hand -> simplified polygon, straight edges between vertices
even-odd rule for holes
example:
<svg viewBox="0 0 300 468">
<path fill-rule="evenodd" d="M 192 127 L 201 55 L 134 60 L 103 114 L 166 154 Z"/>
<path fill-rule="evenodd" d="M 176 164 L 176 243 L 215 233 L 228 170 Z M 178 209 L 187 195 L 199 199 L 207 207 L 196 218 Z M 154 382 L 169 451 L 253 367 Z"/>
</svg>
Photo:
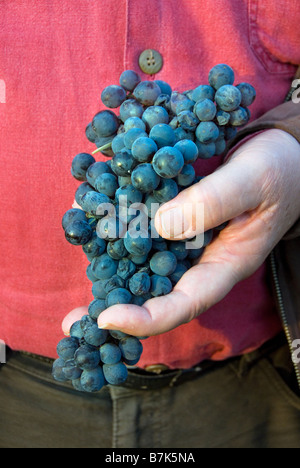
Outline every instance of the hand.
<svg viewBox="0 0 300 468">
<path fill-rule="evenodd" d="M 170 239 L 181 234 L 183 238 L 190 238 L 189 227 L 182 232 L 182 225 L 169 226 L 164 216 L 170 209 L 181 210 L 183 205 L 204 203 L 204 231 L 209 230 L 231 220 L 228 225 L 206 249 L 200 261 L 187 272 L 169 295 L 152 299 L 140 307 L 132 305 L 120 305 L 114 306 L 101 313 L 98 323 L 101 328 L 118 329 L 135 336 L 149 336 L 163 333 L 190 321 L 223 299 L 238 282 L 250 276 L 261 266 L 275 246 L 300 216 L 300 145 L 292 136 L 280 130 L 269 130 L 251 139 L 232 154 L 228 161 L 215 172 L 179 194 L 175 199 L 161 207 L 156 216 L 156 228 L 164 238 Z M 184 209 L 185 226 L 192 226 L 195 222 L 194 211 Z M 73 320 L 73 312 L 65 319 L 65 323 L 72 323 L 88 312 L 86 308 L 81 308 Z M 181 218 L 175 215 L 174 219 Z"/>
</svg>

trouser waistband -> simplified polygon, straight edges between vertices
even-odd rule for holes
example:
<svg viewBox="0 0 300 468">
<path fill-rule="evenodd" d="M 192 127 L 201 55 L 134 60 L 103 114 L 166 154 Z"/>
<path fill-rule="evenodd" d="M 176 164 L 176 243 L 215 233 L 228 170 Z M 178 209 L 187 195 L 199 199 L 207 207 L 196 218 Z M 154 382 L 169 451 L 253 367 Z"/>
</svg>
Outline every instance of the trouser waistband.
<svg viewBox="0 0 300 468">
<path fill-rule="evenodd" d="M 278 336 L 264 344 L 261 348 L 245 355 L 231 358 L 224 361 L 204 361 L 189 369 L 182 369 L 168 370 L 163 372 L 159 375 L 151 373 L 139 368 L 129 368 L 128 373 L 128 380 L 121 386 L 129 389 L 148 390 L 154 390 L 166 387 L 174 387 L 195 379 L 206 373 L 222 367 L 231 363 L 239 361 L 248 368 L 270 353 L 286 343 L 286 339 L 284 333 L 280 333 Z M 49 358 L 21 351 L 15 352 L 8 350 L 8 359 L 11 352 L 14 355 L 18 354 L 26 359 L 38 361 L 42 364 L 48 365 L 49 370 L 49 374 L 51 374 L 51 369 L 54 359 Z"/>
</svg>

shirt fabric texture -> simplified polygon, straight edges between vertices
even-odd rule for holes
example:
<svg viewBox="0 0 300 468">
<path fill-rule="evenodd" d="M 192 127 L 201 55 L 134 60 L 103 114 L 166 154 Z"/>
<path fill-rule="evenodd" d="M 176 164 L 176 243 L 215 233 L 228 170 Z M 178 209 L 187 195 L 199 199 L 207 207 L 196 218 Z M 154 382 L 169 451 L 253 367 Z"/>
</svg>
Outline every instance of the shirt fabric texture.
<svg viewBox="0 0 300 468">
<path fill-rule="evenodd" d="M 257 99 L 251 108 L 252 121 L 283 102 L 300 59 L 299 38 L 300 10 L 298 0 L 208 0 L 204 3 L 196 0 L 145 1 L 73 0 L 67 2 L 58 0 L 22 1 L 3 0 L 0 4 L 0 147 L 1 153 L 0 192 L 1 206 L 0 243 L 2 256 L 0 270 L 0 304 L 1 310 L 0 337 L 10 348 L 56 358 L 56 345 L 62 337 L 61 321 L 72 308 L 92 302 L 91 284 L 86 277 L 87 260 L 81 249 L 70 245 L 65 240 L 61 225 L 62 216 L 72 205 L 78 183 L 71 177 L 70 168 L 74 156 L 81 152 L 91 152 L 95 147 L 85 138 L 85 128 L 99 110 L 104 108 L 100 101 L 100 93 L 106 85 L 118 83 L 119 75 L 126 69 L 134 69 L 145 79 L 160 79 L 169 82 L 174 90 L 183 91 L 207 83 L 208 71 L 218 63 L 226 63 L 235 69 L 236 83 L 248 81 L 257 89 Z M 155 363 L 163 363 L 172 368 L 192 366 L 204 359 L 222 360 L 255 349 L 278 333 L 281 327 L 266 280 L 266 267 L 264 264 L 253 276 L 237 285 L 221 302 L 195 320 L 168 333 L 143 341 L 144 351 L 140 367 Z M 150 78 L 139 71 L 138 60 L 141 51 L 151 48 L 158 50 L 163 55 L 164 65 L 160 73 Z M 206 175 L 221 165 L 221 157 L 215 157 L 210 161 L 197 161 L 198 175 Z"/>
</svg>

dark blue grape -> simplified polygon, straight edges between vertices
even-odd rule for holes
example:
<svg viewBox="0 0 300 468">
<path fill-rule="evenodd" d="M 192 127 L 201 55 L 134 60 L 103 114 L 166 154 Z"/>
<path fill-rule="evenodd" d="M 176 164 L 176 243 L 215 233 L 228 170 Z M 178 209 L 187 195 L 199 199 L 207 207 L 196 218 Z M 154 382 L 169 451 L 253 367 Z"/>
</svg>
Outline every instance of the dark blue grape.
<svg viewBox="0 0 300 468">
<path fill-rule="evenodd" d="M 86 270 L 86 274 L 88 279 L 92 282 L 94 283 L 98 280 L 95 276 L 92 271 L 92 266 L 93 265 L 89 264 Z"/>
<path fill-rule="evenodd" d="M 129 336 L 120 340 L 119 345 L 119 347 L 124 358 L 130 360 L 135 360 L 140 358 L 143 351 L 143 346 L 139 339 L 133 336 Z"/>
<path fill-rule="evenodd" d="M 125 247 L 123 239 L 119 239 L 113 242 L 109 242 L 107 246 L 107 252 L 109 256 L 115 260 L 120 260 L 127 256 L 128 253 Z"/>
<path fill-rule="evenodd" d="M 190 99 L 185 95 L 181 93 L 177 92 L 173 92 L 171 96 L 170 105 L 172 112 L 177 115 L 184 111 L 192 111 L 195 104 L 195 102 Z"/>
<path fill-rule="evenodd" d="M 109 108 L 116 108 L 120 107 L 123 102 L 125 101 L 126 97 L 126 92 L 124 88 L 120 86 L 114 85 L 110 85 L 103 89 L 101 96 L 101 99 L 104 105 Z"/>
<path fill-rule="evenodd" d="M 184 111 L 178 114 L 178 122 L 180 126 L 181 130 L 189 131 L 193 132 L 196 128 L 199 123 L 200 123 L 199 119 L 195 113 L 191 111 Z"/>
<path fill-rule="evenodd" d="M 91 370 L 96 369 L 100 362 L 100 356 L 98 348 L 95 347 L 88 344 L 82 344 L 78 349 L 75 354 L 74 358 L 76 366 L 83 370 Z"/>
<path fill-rule="evenodd" d="M 112 173 L 112 171 L 106 162 L 96 162 L 88 167 L 86 174 L 87 182 L 92 186 L 94 187 L 96 179 L 101 175 L 107 173 Z"/>
<path fill-rule="evenodd" d="M 80 378 L 82 373 L 82 370 L 77 367 L 76 368 L 75 360 L 73 359 L 66 362 L 63 368 L 63 373 L 68 380 L 76 380 Z"/>
<path fill-rule="evenodd" d="M 177 183 L 172 179 L 161 179 L 160 183 L 156 190 L 152 191 L 155 198 L 156 203 L 165 203 L 173 199 L 177 196 L 179 192 Z"/>
<path fill-rule="evenodd" d="M 162 80 L 154 80 L 155 83 L 160 87 L 161 91 L 161 93 L 167 95 L 171 96 L 172 92 L 172 89 L 170 85 L 166 82 Z"/>
<path fill-rule="evenodd" d="M 185 246 L 185 242 L 181 242 L 171 241 L 169 244 L 169 251 L 173 253 L 176 257 L 178 261 L 181 261 L 188 257 L 188 251 L 187 251 Z"/>
<path fill-rule="evenodd" d="M 153 139 L 146 137 L 139 137 L 139 138 L 135 140 L 132 146 L 132 155 L 139 163 L 147 162 L 151 161 L 154 155 L 157 151 L 158 149 L 157 145 Z"/>
<path fill-rule="evenodd" d="M 89 315 L 93 320 L 97 320 L 100 314 L 106 309 L 106 305 L 105 300 L 101 298 L 97 298 L 89 304 L 88 311 Z M 89 343 L 92 344 L 94 343 Z"/>
<path fill-rule="evenodd" d="M 136 189 L 143 193 L 147 193 L 151 192 L 157 188 L 160 182 L 160 178 L 153 168 L 150 163 L 142 163 L 137 166 L 133 171 L 131 176 L 132 184 Z"/>
<path fill-rule="evenodd" d="M 133 99 L 128 99 L 121 105 L 120 110 L 120 117 L 123 122 L 125 122 L 128 118 L 133 117 L 137 117 L 141 118 L 143 114 L 144 110 L 144 107 L 137 100 Z"/>
<path fill-rule="evenodd" d="M 108 294 L 106 298 L 106 302 L 107 308 L 117 304 L 130 304 L 132 300 L 132 296 L 130 292 L 126 289 L 124 288 L 117 288 L 115 289 L 114 289 Z"/>
<path fill-rule="evenodd" d="M 160 88 L 155 82 L 151 81 L 141 81 L 136 87 L 133 92 L 133 95 L 137 101 L 139 101 L 142 105 L 149 106 L 153 106 L 156 100 L 161 93 L 161 89 Z"/>
<path fill-rule="evenodd" d="M 230 125 L 234 127 L 240 127 L 246 125 L 249 121 L 249 115 L 247 111 L 247 110 L 242 107 L 238 107 L 238 108 L 230 113 Z"/>
<path fill-rule="evenodd" d="M 55 360 L 52 367 L 52 375 L 54 379 L 55 380 L 59 382 L 64 382 L 68 381 L 68 379 L 65 375 L 63 371 L 63 370 L 65 366 L 65 362 L 62 358 L 58 358 L 60 359 Z"/>
<path fill-rule="evenodd" d="M 194 112 L 200 121 L 204 121 L 207 122 L 212 120 L 216 117 L 217 109 L 215 105 L 212 101 L 208 99 L 204 99 L 203 101 L 197 102 L 194 108 Z"/>
<path fill-rule="evenodd" d="M 65 237 L 66 239 L 70 244 L 78 246 L 86 244 L 91 238 L 93 234 L 93 231 L 89 224 L 85 221 L 78 220 L 72 222 L 66 227 L 65 232 Z"/>
<path fill-rule="evenodd" d="M 110 330 L 109 332 L 112 337 L 117 340 L 120 340 L 125 337 L 130 336 L 126 334 L 125 333 L 118 330 Z"/>
<path fill-rule="evenodd" d="M 123 258 L 123 259 L 119 261 L 117 273 L 118 275 L 119 276 L 126 281 L 127 280 L 134 275 L 134 274 L 136 270 L 136 266 L 131 260 L 127 258 Z"/>
<path fill-rule="evenodd" d="M 103 206 L 107 207 L 111 206 L 111 201 L 109 197 L 107 195 L 96 192 L 88 191 L 81 199 L 81 206 L 85 212 L 90 213 L 90 214 L 95 216 L 99 215 L 103 215 L 103 211 L 102 208 Z"/>
<path fill-rule="evenodd" d="M 95 189 L 99 192 L 106 195 L 111 198 L 114 198 L 116 190 L 117 190 L 118 186 L 118 182 L 116 176 L 112 174 L 108 173 L 104 173 L 97 178 L 95 182 Z"/>
<path fill-rule="evenodd" d="M 126 201 L 127 203 L 127 207 L 129 207 L 133 204 L 137 203 L 141 203 L 143 198 L 143 194 L 138 190 L 131 184 L 129 185 L 123 186 L 116 190 L 116 199 L 122 206 L 126 205 Z"/>
<path fill-rule="evenodd" d="M 131 70 L 126 70 L 121 74 L 119 82 L 121 86 L 126 90 L 132 92 L 135 88 L 141 81 L 141 78 L 135 71 Z"/>
<path fill-rule="evenodd" d="M 212 87 L 208 85 L 200 85 L 192 91 L 191 98 L 191 99 L 197 103 L 197 102 L 202 101 L 206 99 L 210 99 L 212 101 L 214 100 L 215 94 L 215 89 Z"/>
<path fill-rule="evenodd" d="M 105 252 L 106 248 L 106 243 L 103 239 L 99 238 L 95 231 L 89 241 L 89 242 L 84 245 L 83 246 L 83 250 L 84 252 L 88 257 L 91 262 L 94 257 L 97 257 L 101 255 Z"/>
<path fill-rule="evenodd" d="M 84 333 L 84 338 L 86 343 L 93 346 L 98 347 L 102 345 L 106 342 L 108 335 L 109 334 L 107 330 L 99 329 L 97 324 L 98 323 L 94 322 L 93 323 L 89 323 L 91 324 L 85 328 Z"/>
<path fill-rule="evenodd" d="M 220 110 L 217 113 L 216 117 L 217 121 L 220 126 L 224 126 L 228 124 L 230 120 L 230 113 Z"/>
<path fill-rule="evenodd" d="M 197 128 L 196 131 L 196 136 L 198 140 L 202 143 L 208 143 L 215 142 L 218 138 L 220 133 L 218 127 L 215 123 L 211 122 L 201 122 Z"/>
<path fill-rule="evenodd" d="M 140 128 L 132 128 L 126 132 L 124 139 L 125 147 L 130 150 L 132 149 L 132 146 L 133 144 L 138 138 L 143 137 L 148 137 L 148 135 L 145 131 Z"/>
<path fill-rule="evenodd" d="M 119 275 L 115 274 L 110 279 L 106 280 L 104 287 L 106 294 L 106 295 L 112 291 L 112 290 L 125 287 L 125 281 Z"/>
<path fill-rule="evenodd" d="M 115 385 L 121 385 L 127 380 L 128 376 L 128 371 L 126 365 L 121 362 L 120 362 L 116 364 L 104 364 L 103 366 L 103 370 L 104 376 L 108 384 Z"/>
<path fill-rule="evenodd" d="M 156 173 L 160 176 L 167 179 L 176 177 L 181 171 L 184 165 L 184 158 L 181 152 L 177 149 L 173 147 L 167 146 L 166 147 L 159 149 L 155 155 L 153 159 L 153 167 Z"/>
<path fill-rule="evenodd" d="M 87 221 L 86 215 L 84 211 L 80 209 L 75 208 L 67 211 L 64 215 L 62 219 L 62 226 L 64 230 L 65 230 L 70 223 L 74 221 Z"/>
<path fill-rule="evenodd" d="M 216 146 L 215 155 L 222 155 L 226 149 L 227 144 L 226 143 L 225 139 L 221 138 L 223 139 L 218 139 L 215 143 Z"/>
<path fill-rule="evenodd" d="M 249 107 L 255 101 L 256 97 L 256 91 L 255 89 L 251 84 L 247 83 L 241 83 L 236 86 L 239 90 L 241 92 L 242 96 L 241 106 L 244 107 Z"/>
<path fill-rule="evenodd" d="M 163 107 L 159 106 L 155 105 L 157 106 L 151 106 L 147 108 L 143 114 L 142 119 L 143 121 L 146 125 L 147 130 L 151 130 L 155 125 L 160 124 L 168 124 L 169 122 L 169 115 L 167 111 Z"/>
<path fill-rule="evenodd" d="M 125 148 L 124 137 L 125 137 L 125 133 L 120 133 L 113 138 L 112 143 L 112 150 L 114 154 L 115 154 L 121 151 L 121 150 Z"/>
<path fill-rule="evenodd" d="M 81 326 L 81 320 L 77 320 L 79 321 L 74 322 L 70 329 L 70 336 L 73 338 L 77 338 L 75 339 L 81 340 L 83 337 L 83 332 Z"/>
<path fill-rule="evenodd" d="M 95 142 L 98 137 L 94 130 L 93 131 L 92 122 L 90 122 L 87 126 L 85 132 L 87 138 L 91 143 L 95 143 Z"/>
<path fill-rule="evenodd" d="M 106 298 L 105 285 L 107 280 L 100 280 L 96 279 L 96 280 L 93 284 L 92 289 L 92 293 L 95 299 L 100 299 L 104 300 Z"/>
<path fill-rule="evenodd" d="M 107 110 L 104 110 L 95 115 L 92 122 L 92 127 L 94 131 L 98 137 L 107 137 L 115 134 L 117 131 L 120 125 L 118 117 L 111 111 Z"/>
<path fill-rule="evenodd" d="M 118 262 L 110 257 L 107 253 L 100 256 L 101 257 L 96 257 L 92 262 L 92 270 L 97 279 L 108 279 L 115 274 L 116 274 L 118 266 Z"/>
<path fill-rule="evenodd" d="M 143 272 L 138 272 L 131 277 L 129 281 L 129 288 L 132 293 L 136 296 L 142 296 L 149 292 L 151 286 L 151 282 L 150 278 L 148 274 Z"/>
<path fill-rule="evenodd" d="M 182 262 L 178 262 L 177 266 L 174 272 L 174 273 L 171 274 L 169 278 L 173 284 L 174 285 L 178 283 L 183 276 L 188 270 L 188 267 Z"/>
<path fill-rule="evenodd" d="M 120 349 L 119 346 L 113 343 L 106 343 L 101 346 L 100 351 L 100 357 L 103 364 L 107 364 L 111 365 L 112 364 L 116 364 L 120 362 L 122 357 L 122 354 Z"/>
<path fill-rule="evenodd" d="M 169 125 L 165 124 L 157 124 L 152 128 L 150 132 L 149 137 L 154 140 L 157 145 L 158 148 L 173 146 L 176 142 L 176 137 L 174 131 Z"/>
<path fill-rule="evenodd" d="M 84 370 L 81 376 L 80 382 L 81 386 L 82 389 L 86 392 L 93 393 L 97 392 L 101 390 L 105 384 L 105 380 L 102 368 L 99 366 L 94 369 L 90 370 Z"/>
<path fill-rule="evenodd" d="M 185 164 L 193 164 L 198 158 L 198 149 L 196 145 L 193 141 L 187 139 L 183 139 L 175 144 L 174 148 L 178 149 L 182 154 L 183 155 Z"/>
<path fill-rule="evenodd" d="M 111 165 L 113 172 L 118 176 L 126 176 L 129 174 L 131 174 L 137 163 L 135 159 L 134 159 L 130 150 L 126 148 L 122 150 L 113 157 Z"/>
<path fill-rule="evenodd" d="M 152 247 L 152 240 L 149 236 L 148 232 L 146 232 L 146 233 L 142 231 L 139 233 L 134 233 L 139 236 L 138 237 L 134 236 L 128 231 L 124 240 L 124 244 L 128 252 L 134 256 L 140 256 L 138 257 L 147 256 L 150 251 Z"/>
<path fill-rule="evenodd" d="M 213 88 L 217 90 L 221 87 L 225 85 L 233 85 L 235 79 L 235 75 L 233 69 L 229 66 L 225 64 L 218 64 L 211 69 L 209 73 L 209 83 Z"/>
<path fill-rule="evenodd" d="M 180 174 L 176 177 L 176 181 L 179 186 L 184 187 L 188 187 L 192 184 L 195 179 L 196 175 L 195 170 L 191 164 L 185 164 Z"/>
<path fill-rule="evenodd" d="M 81 200 L 84 195 L 88 192 L 90 191 L 94 191 L 94 188 L 87 182 L 85 182 L 81 184 L 76 191 L 75 195 L 75 199 L 79 206 L 80 204 L 81 206 Z"/>
<path fill-rule="evenodd" d="M 167 276 L 171 275 L 175 271 L 177 264 L 177 259 L 175 255 L 171 252 L 169 251 L 165 251 L 167 252 L 158 252 L 153 255 L 150 261 L 150 267 L 153 273 L 158 275 L 161 276 Z"/>
<path fill-rule="evenodd" d="M 143 120 L 138 117 L 131 117 L 127 119 L 124 124 L 125 133 L 132 129 L 133 128 L 138 128 L 144 131 L 146 131 L 146 125 L 143 121 Z"/>
<path fill-rule="evenodd" d="M 79 342 L 76 338 L 69 337 L 65 338 L 64 338 L 58 343 L 57 348 L 57 353 L 59 357 L 65 361 L 66 361 L 70 360 L 74 358 L 74 355 L 77 350 L 79 346 Z"/>
<path fill-rule="evenodd" d="M 242 99 L 242 95 L 238 88 L 234 86 L 230 85 L 225 85 L 218 89 L 216 93 L 215 99 L 217 104 L 221 110 L 228 112 L 234 111 L 235 110 L 240 106 Z"/>
<path fill-rule="evenodd" d="M 201 159 L 209 159 L 215 155 L 216 151 L 216 145 L 214 142 L 208 143 L 202 143 L 198 140 L 195 141 L 197 142 L 195 142 L 198 149 L 198 157 Z"/>
<path fill-rule="evenodd" d="M 164 296 L 172 292 L 173 287 L 171 281 L 168 277 L 165 277 L 157 275 L 152 275 L 151 278 L 151 291 L 150 289 L 151 295 L 155 297 Z"/>
<path fill-rule="evenodd" d="M 95 163 L 95 158 L 91 155 L 87 153 L 80 153 L 75 156 L 72 162 L 71 170 L 72 176 L 76 179 L 80 181 L 86 181 L 86 173 L 89 167 L 94 163 Z"/>
</svg>

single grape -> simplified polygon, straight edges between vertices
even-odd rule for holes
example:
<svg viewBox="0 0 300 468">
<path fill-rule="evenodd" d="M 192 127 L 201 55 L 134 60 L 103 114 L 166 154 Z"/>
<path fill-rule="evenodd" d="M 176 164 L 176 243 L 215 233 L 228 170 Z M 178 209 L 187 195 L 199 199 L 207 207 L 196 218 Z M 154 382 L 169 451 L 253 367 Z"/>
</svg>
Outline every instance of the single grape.
<svg viewBox="0 0 300 468">
<path fill-rule="evenodd" d="M 127 289 L 123 288 L 115 288 L 117 289 L 113 289 L 110 293 L 109 292 L 106 298 L 106 302 L 107 308 L 117 304 L 130 304 L 132 300 L 132 296 L 130 292 Z"/>
<path fill-rule="evenodd" d="M 220 87 L 216 93 L 215 100 L 220 109 L 226 112 L 230 112 L 236 110 L 241 104 L 242 99 L 242 95 L 240 91 L 237 87 L 230 85 L 225 85 Z"/>
<path fill-rule="evenodd" d="M 76 155 L 72 162 L 71 170 L 72 176 L 76 179 L 80 181 L 86 181 L 86 173 L 89 167 L 94 163 L 95 163 L 95 158 L 91 155 L 87 153 L 81 153 Z"/>
<path fill-rule="evenodd" d="M 177 264 L 177 259 L 173 252 L 167 251 L 165 252 L 158 252 L 153 255 L 150 261 L 150 267 L 153 273 L 160 276 L 167 276 L 171 275 L 175 271 Z"/>
<path fill-rule="evenodd" d="M 83 245 L 89 242 L 93 234 L 93 231 L 87 221 L 80 220 L 76 220 L 68 224 L 65 230 L 65 237 L 67 241 L 71 244 L 76 246 Z"/>
<path fill-rule="evenodd" d="M 87 221 L 86 215 L 84 211 L 80 209 L 75 208 L 67 211 L 64 215 L 62 219 L 62 226 L 64 230 L 65 230 L 70 223 L 74 221 Z"/>
<path fill-rule="evenodd" d="M 151 282 L 150 278 L 148 274 L 143 272 L 138 272 L 131 277 L 129 281 L 129 288 L 132 293 L 136 296 L 142 296 L 149 292 L 151 286 Z"/>
<path fill-rule="evenodd" d="M 164 178 L 173 178 L 177 176 L 181 171 L 184 165 L 184 158 L 181 152 L 177 149 L 173 147 L 167 146 L 166 147 L 159 149 L 155 155 L 153 159 L 153 167 L 158 175 Z"/>
<path fill-rule="evenodd" d="M 120 125 L 118 117 L 111 111 L 107 110 L 104 110 L 95 115 L 92 122 L 92 127 L 94 131 L 98 137 L 107 137 L 112 135 L 116 133 Z"/>
<path fill-rule="evenodd" d="M 147 163 L 142 163 L 137 166 L 133 171 L 131 176 L 132 184 L 136 189 L 143 193 L 149 193 L 156 189 L 160 182 L 160 178 L 153 168 L 151 164 Z"/>
<path fill-rule="evenodd" d="M 120 107 L 123 102 L 125 101 L 126 97 L 126 92 L 124 88 L 120 86 L 114 85 L 110 85 L 103 90 L 101 95 L 101 99 L 104 105 L 109 108 L 116 108 Z"/>
<path fill-rule="evenodd" d="M 226 85 L 233 85 L 235 79 L 235 75 L 233 69 L 229 66 L 226 64 L 218 64 L 211 69 L 209 73 L 209 83 L 213 88 L 217 90 L 223 86 Z"/>
<path fill-rule="evenodd" d="M 135 88 L 141 81 L 141 77 L 134 71 L 130 70 L 126 70 L 121 74 L 119 82 L 121 86 L 126 90 L 132 92 Z"/>
<path fill-rule="evenodd" d="M 121 385 L 127 380 L 128 376 L 128 371 L 125 365 L 121 362 L 120 362 L 116 364 L 104 364 L 103 366 L 103 370 L 104 376 L 108 384 L 115 385 Z"/>
</svg>

